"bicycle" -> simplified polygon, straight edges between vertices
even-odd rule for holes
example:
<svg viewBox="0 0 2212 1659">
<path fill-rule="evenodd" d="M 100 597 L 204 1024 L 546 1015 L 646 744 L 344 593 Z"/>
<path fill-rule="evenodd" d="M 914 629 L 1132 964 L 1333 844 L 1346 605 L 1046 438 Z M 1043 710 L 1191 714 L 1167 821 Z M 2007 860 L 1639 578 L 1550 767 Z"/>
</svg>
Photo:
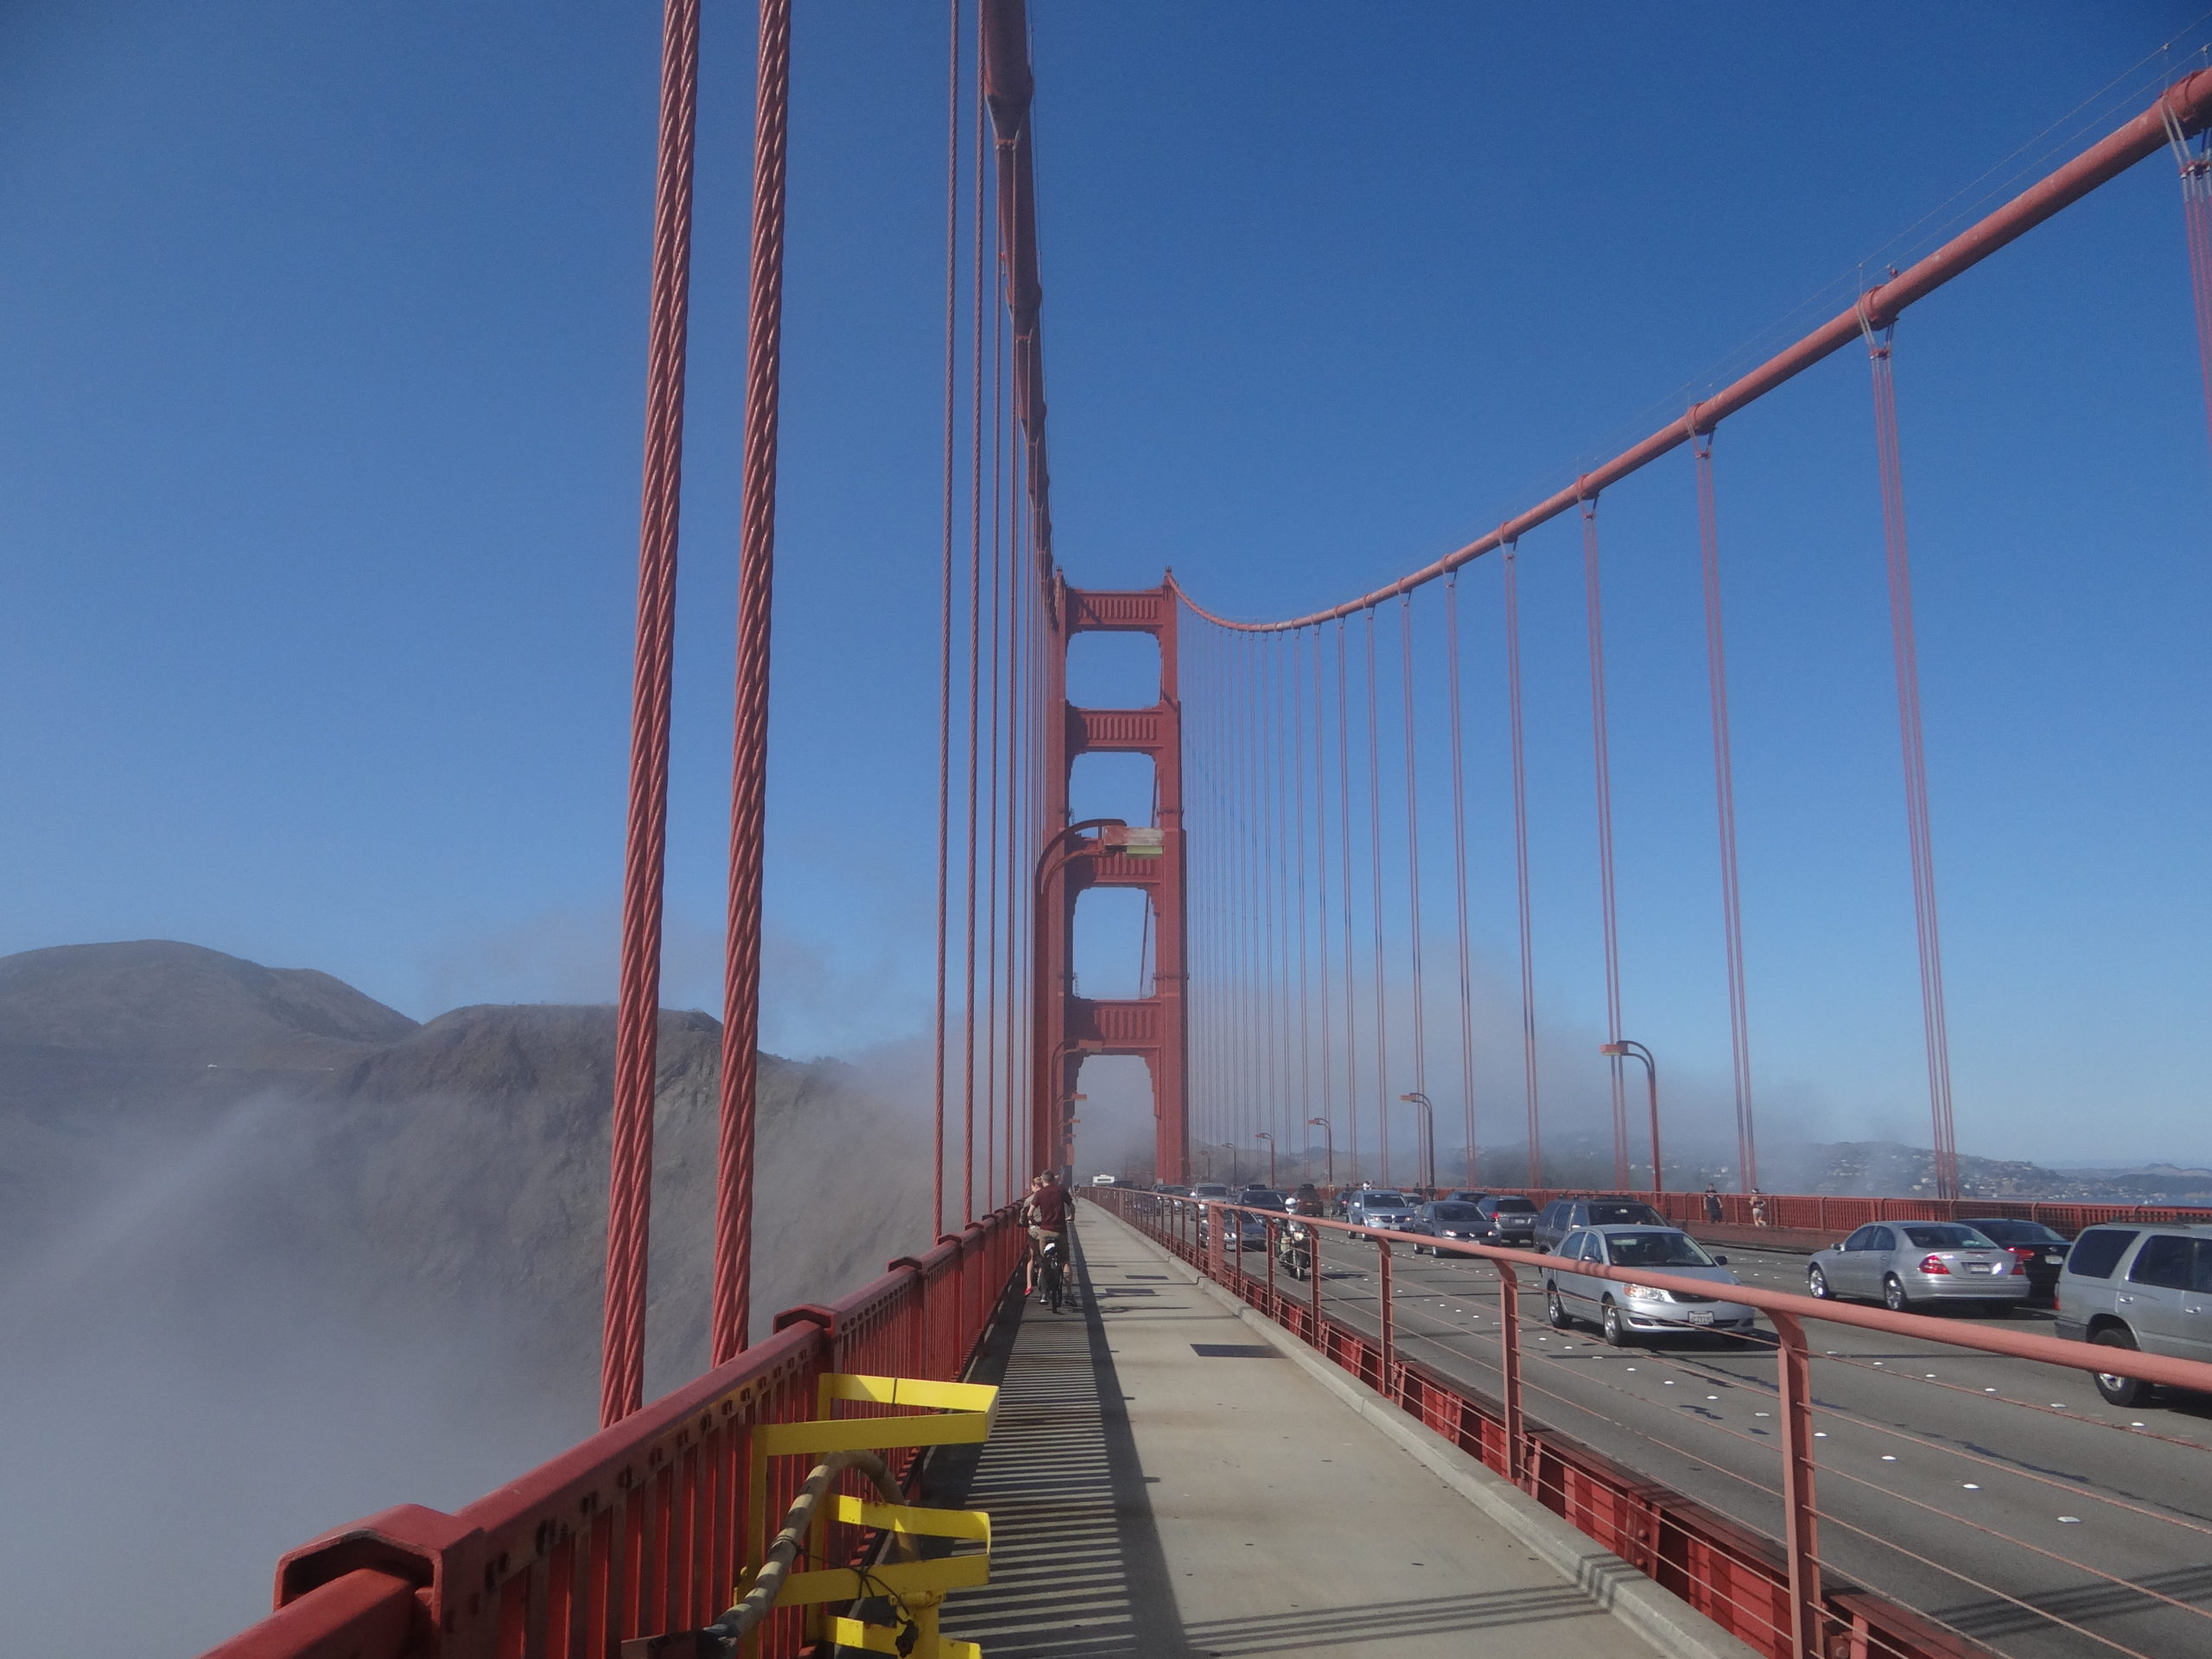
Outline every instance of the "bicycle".
<svg viewBox="0 0 2212 1659">
<path fill-rule="evenodd" d="M 1065 1298 L 1065 1265 L 1060 1240 L 1056 1236 L 1047 1238 L 1039 1246 L 1039 1274 L 1041 1301 L 1056 1313 L 1062 1311 Z"/>
</svg>

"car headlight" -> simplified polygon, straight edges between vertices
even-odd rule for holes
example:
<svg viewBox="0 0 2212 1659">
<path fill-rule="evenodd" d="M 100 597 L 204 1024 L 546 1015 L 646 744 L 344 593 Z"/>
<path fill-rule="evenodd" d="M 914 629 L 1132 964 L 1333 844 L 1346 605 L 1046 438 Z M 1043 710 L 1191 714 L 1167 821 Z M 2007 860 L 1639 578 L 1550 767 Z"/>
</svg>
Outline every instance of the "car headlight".
<svg viewBox="0 0 2212 1659">
<path fill-rule="evenodd" d="M 1664 1289 L 1630 1283 L 1624 1286 L 1624 1294 L 1629 1299 L 1668 1303 L 1674 1300 L 1671 1294 Z"/>
</svg>

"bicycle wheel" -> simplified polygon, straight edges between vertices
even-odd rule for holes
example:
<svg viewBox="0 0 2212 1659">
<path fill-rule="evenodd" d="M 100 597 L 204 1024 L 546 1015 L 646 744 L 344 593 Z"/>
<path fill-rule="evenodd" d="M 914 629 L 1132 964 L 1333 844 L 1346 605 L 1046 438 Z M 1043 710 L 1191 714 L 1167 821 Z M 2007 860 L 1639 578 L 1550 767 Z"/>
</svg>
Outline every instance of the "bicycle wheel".
<svg viewBox="0 0 2212 1659">
<path fill-rule="evenodd" d="M 1050 1308 L 1056 1313 L 1062 1311 L 1065 1299 L 1064 1266 L 1056 1250 L 1048 1256 L 1046 1269 L 1046 1289 Z"/>
</svg>

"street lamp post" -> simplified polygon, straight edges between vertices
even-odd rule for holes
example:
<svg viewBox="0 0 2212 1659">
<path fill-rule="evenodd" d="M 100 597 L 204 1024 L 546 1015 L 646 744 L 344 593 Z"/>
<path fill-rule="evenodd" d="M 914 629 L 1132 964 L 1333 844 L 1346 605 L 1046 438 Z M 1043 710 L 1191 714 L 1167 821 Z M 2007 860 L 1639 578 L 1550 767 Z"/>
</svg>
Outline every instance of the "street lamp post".
<svg viewBox="0 0 2212 1659">
<path fill-rule="evenodd" d="M 1333 1187 L 1333 1133 L 1330 1119 L 1325 1116 L 1312 1117 L 1307 1120 L 1308 1125 L 1322 1127 L 1325 1132 L 1325 1183 Z"/>
<path fill-rule="evenodd" d="M 1255 1139 L 1267 1142 L 1268 1150 L 1268 1184 L 1271 1190 L 1276 1185 L 1276 1160 L 1274 1138 L 1270 1131 L 1255 1131 Z"/>
<path fill-rule="evenodd" d="M 1649 1049 L 1638 1042 L 1624 1040 L 1601 1046 L 1599 1052 L 1608 1057 L 1637 1058 L 1647 1071 L 1652 1175 L 1651 1191 L 1656 1194 L 1663 1189 L 1658 1103 L 1656 1077 L 1656 1064 Z"/>
<path fill-rule="evenodd" d="M 1436 1189 L 1434 1159 L 1434 1128 L 1433 1103 L 1425 1093 L 1415 1091 L 1401 1095 L 1401 1101 L 1421 1106 L 1423 1115 L 1423 1131 L 1420 1153 L 1426 1188 L 1432 1196 Z"/>
</svg>

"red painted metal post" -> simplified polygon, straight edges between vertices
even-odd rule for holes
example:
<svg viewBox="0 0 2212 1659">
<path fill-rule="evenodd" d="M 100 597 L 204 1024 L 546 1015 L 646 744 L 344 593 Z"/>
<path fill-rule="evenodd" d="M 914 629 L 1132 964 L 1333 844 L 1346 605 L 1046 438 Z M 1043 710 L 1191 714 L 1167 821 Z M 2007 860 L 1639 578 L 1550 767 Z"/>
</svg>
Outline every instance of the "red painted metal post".
<svg viewBox="0 0 2212 1659">
<path fill-rule="evenodd" d="M 1272 1215 L 1262 1215 L 1266 1240 L 1266 1269 L 1267 1307 L 1270 1318 L 1276 1317 L 1278 1311 L 1276 1304 L 1276 1222 Z"/>
<path fill-rule="evenodd" d="M 1391 1379 L 1395 1353 L 1393 1306 L 1393 1255 L 1389 1241 L 1378 1236 L 1375 1240 L 1378 1251 L 1378 1271 L 1380 1313 L 1380 1369 L 1379 1389 L 1387 1399 L 1395 1400 L 1397 1395 Z"/>
<path fill-rule="evenodd" d="M 1225 1279 L 1224 1228 L 1224 1207 L 1209 1200 L 1205 1205 L 1205 1272 L 1219 1283 Z"/>
<path fill-rule="evenodd" d="M 1821 1659 L 1821 1574 L 1817 1555 L 1815 1477 L 1808 1349 L 1802 1324 L 1794 1315 L 1770 1309 L 1767 1313 L 1778 1334 L 1777 1366 L 1783 1446 L 1783 1482 L 1789 1592 L 1791 1604 L 1791 1659 Z"/>
<path fill-rule="evenodd" d="M 1508 1477 L 1517 1484 L 1527 1485 L 1517 1277 L 1513 1264 L 1500 1261 L 1495 1262 L 1500 1280 L 1501 1357 L 1501 1391 L 1507 1447 Z"/>
</svg>

